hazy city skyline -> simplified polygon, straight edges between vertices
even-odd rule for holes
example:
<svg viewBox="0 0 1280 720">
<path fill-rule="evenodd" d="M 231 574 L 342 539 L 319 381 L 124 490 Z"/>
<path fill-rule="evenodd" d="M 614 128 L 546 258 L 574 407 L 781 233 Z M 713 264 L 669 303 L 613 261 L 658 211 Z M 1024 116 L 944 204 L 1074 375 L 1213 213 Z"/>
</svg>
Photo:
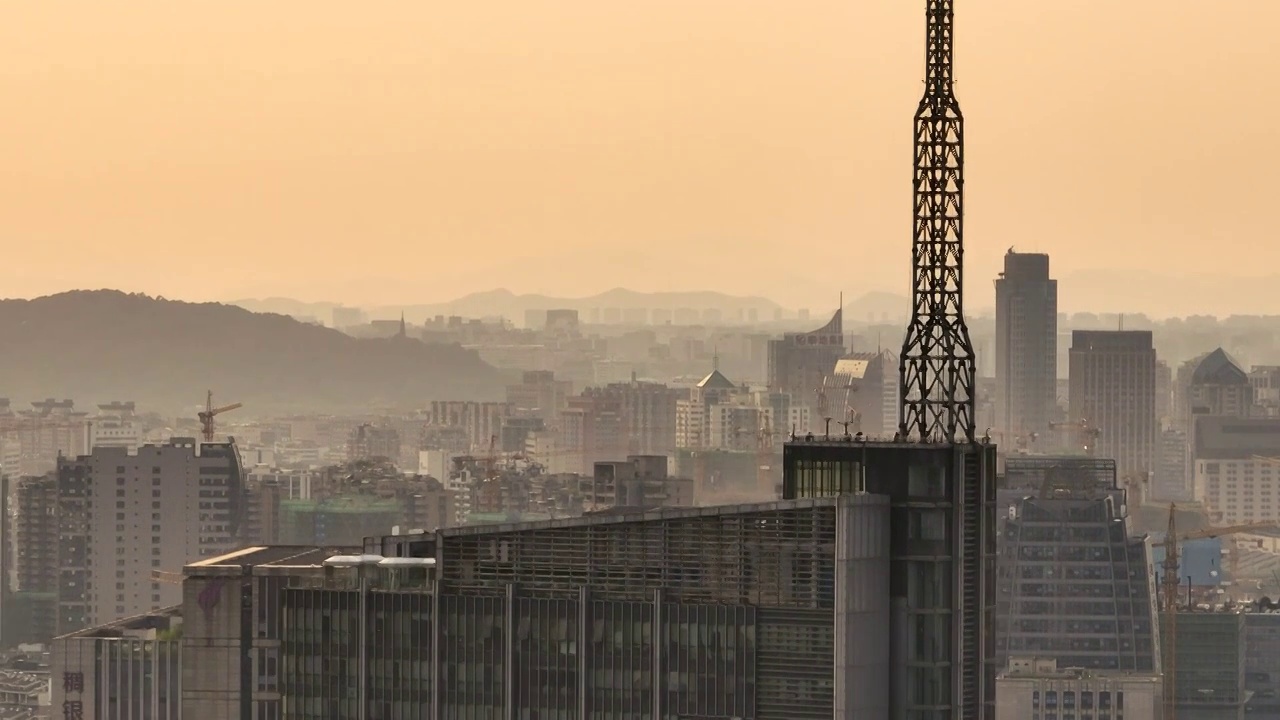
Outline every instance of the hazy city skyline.
<svg viewBox="0 0 1280 720">
<path fill-rule="evenodd" d="M 576 0 L 544 5 L 383 3 L 376 11 L 337 3 L 222 3 L 216 13 L 140 0 L 105 5 L 14 4 L 3 9 L 0 91 L 11 103 L 0 145 L 7 162 L 0 188 L 3 231 L 15 252 L 0 272 L 8 296 L 35 296 L 77 287 L 111 287 L 196 300 L 278 295 L 355 304 L 441 301 L 485 288 L 582 296 L 620 285 L 644 291 L 709 289 L 769 297 L 791 307 L 824 307 L 838 291 L 905 290 L 909 274 L 909 119 L 918 98 L 921 54 L 918 9 L 914 3 L 809 3 L 802 8 L 721 2 L 598 6 Z M 1258 208 L 1266 205 L 1267 100 L 1276 84 L 1268 47 L 1280 6 L 1247 1 L 1226 7 L 1090 1 L 1062 5 L 975 3 L 960 17 L 958 90 L 968 118 L 967 270 L 971 308 L 990 307 L 990 285 L 1006 247 L 1051 253 L 1065 310 L 1129 309 L 1158 315 L 1280 311 L 1267 294 L 1230 280 L 1280 261 Z"/>
</svg>

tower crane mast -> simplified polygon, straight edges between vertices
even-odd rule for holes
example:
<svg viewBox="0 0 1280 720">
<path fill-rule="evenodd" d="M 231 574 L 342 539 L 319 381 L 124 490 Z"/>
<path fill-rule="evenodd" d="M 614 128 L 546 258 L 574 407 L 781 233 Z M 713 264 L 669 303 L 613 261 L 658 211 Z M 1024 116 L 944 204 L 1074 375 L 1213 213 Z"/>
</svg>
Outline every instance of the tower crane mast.
<svg viewBox="0 0 1280 720">
<path fill-rule="evenodd" d="M 244 407 L 242 403 L 237 403 L 215 408 L 213 404 L 213 394 L 211 390 L 207 392 L 206 409 L 198 413 L 198 417 L 202 427 L 203 440 L 206 442 L 213 442 L 215 437 L 215 417 L 220 414 Z"/>
</svg>

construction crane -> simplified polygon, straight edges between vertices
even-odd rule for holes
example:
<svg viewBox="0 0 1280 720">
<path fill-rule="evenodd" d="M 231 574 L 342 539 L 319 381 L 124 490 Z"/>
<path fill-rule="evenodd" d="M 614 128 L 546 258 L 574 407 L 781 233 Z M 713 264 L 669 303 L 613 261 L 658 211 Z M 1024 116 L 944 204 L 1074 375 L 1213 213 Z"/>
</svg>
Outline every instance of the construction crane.
<svg viewBox="0 0 1280 720">
<path fill-rule="evenodd" d="M 215 408 L 213 404 L 213 395 L 211 389 L 207 394 L 206 409 L 198 413 L 198 417 L 202 427 L 203 438 L 205 442 L 213 442 L 215 437 L 215 416 L 227 412 L 243 407 L 242 403 L 237 403 Z"/>
<path fill-rule="evenodd" d="M 1161 606 L 1165 615 L 1165 630 L 1160 640 L 1166 654 L 1164 674 L 1165 678 L 1165 720 L 1173 720 L 1175 711 L 1176 659 L 1176 630 L 1180 584 L 1179 553 L 1179 543 L 1188 540 L 1214 538 L 1242 533 L 1276 529 L 1278 525 L 1274 521 L 1242 524 L 1219 527 L 1210 527 L 1179 533 L 1176 527 L 1176 505 L 1170 504 L 1166 537 L 1159 545 L 1164 546 L 1165 556 L 1161 564 Z M 1232 582 L 1236 582 L 1235 571 L 1238 553 L 1233 551 L 1231 577 Z"/>
<path fill-rule="evenodd" d="M 1078 422 L 1065 422 L 1065 423 L 1053 422 L 1049 423 L 1051 429 L 1076 430 L 1083 439 L 1082 445 L 1086 455 L 1091 457 L 1095 455 L 1097 441 L 1101 433 L 1100 429 L 1089 424 L 1087 420 L 1082 420 Z"/>
</svg>

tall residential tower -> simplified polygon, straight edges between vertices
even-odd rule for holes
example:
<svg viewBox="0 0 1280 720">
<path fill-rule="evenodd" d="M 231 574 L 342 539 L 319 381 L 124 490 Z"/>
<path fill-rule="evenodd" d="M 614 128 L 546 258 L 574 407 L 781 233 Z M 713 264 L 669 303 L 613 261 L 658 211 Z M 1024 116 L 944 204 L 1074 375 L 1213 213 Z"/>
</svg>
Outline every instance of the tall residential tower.
<svg viewBox="0 0 1280 720">
<path fill-rule="evenodd" d="M 1131 473 L 1146 473 L 1155 471 L 1156 416 L 1155 411 L 1156 356 L 1150 331 L 1073 331 L 1070 355 L 1070 392 L 1069 415 L 1072 422 L 1086 424 L 1098 430 L 1096 453 L 1098 457 L 1115 459 L 1121 480 Z"/>
<path fill-rule="evenodd" d="M 996 281 L 996 427 L 1008 437 L 1026 437 L 1033 433 L 1044 433 L 1048 430 L 1056 402 L 1057 355 L 1057 283 L 1049 276 L 1049 256 L 1045 254 L 1017 253 L 1010 249 L 1004 259 L 1004 270 Z"/>
</svg>

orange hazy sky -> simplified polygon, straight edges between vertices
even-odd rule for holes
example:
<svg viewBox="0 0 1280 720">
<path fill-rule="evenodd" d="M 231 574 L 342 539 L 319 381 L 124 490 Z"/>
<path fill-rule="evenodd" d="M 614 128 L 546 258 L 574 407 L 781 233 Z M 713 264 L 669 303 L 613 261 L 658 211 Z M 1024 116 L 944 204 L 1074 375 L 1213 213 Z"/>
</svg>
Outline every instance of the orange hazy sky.
<svg viewBox="0 0 1280 720">
<path fill-rule="evenodd" d="M 837 291 L 908 290 L 911 118 L 922 87 L 924 2 L 917 0 L 642 0 L 299 1 L 46 0 L 2 3 L 0 15 L 0 230 L 7 249 L 0 264 L 0 296 L 32 296 L 78 287 L 112 287 L 197 300 L 273 295 L 354 303 L 431 302 L 491 287 L 579 296 L 621 285 L 641 290 L 709 289 L 766 295 L 790 305 L 831 304 Z M 958 91 L 968 122 L 967 268 L 971 304 L 990 305 L 991 282 L 1006 247 L 1050 252 L 1069 307 L 1071 274 L 1098 267 L 1145 268 L 1166 275 L 1263 275 L 1280 264 L 1275 215 L 1276 117 L 1280 87 L 1274 32 L 1280 21 L 1276 0 L 1070 0 L 958 0 Z"/>
</svg>

